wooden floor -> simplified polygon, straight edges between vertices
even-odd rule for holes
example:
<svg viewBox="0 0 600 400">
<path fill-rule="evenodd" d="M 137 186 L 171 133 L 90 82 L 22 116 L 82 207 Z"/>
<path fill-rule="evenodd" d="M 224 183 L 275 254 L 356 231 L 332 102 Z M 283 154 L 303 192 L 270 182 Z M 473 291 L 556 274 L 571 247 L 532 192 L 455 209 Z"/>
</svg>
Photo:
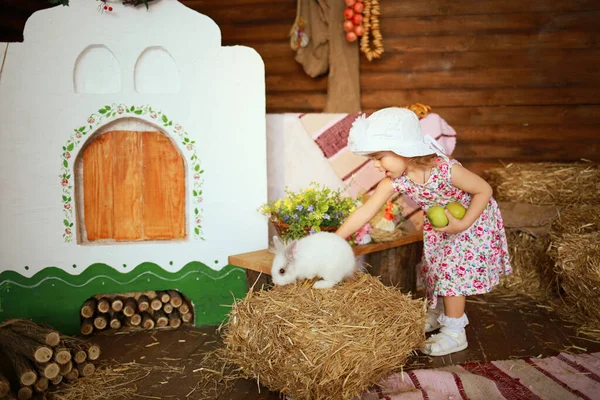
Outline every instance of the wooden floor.
<svg viewBox="0 0 600 400">
<path fill-rule="evenodd" d="M 467 304 L 467 313 L 471 323 L 466 327 L 470 347 L 465 351 L 444 357 L 434 358 L 423 356 L 413 356 L 405 368 L 432 368 L 474 361 L 488 361 L 527 357 L 544 357 L 554 355 L 560 351 L 583 352 L 600 351 L 600 343 L 576 337 L 575 329 L 561 321 L 550 311 L 520 296 L 485 295 L 472 298 Z M 198 382 L 203 371 L 197 371 L 206 353 L 221 345 L 219 336 L 215 331 L 216 327 L 203 327 L 196 329 L 141 331 L 118 334 L 102 334 L 94 337 L 93 341 L 101 346 L 104 360 L 113 360 L 120 363 L 134 362 L 179 368 L 179 373 L 171 374 L 157 371 L 134 383 L 139 389 L 139 398 L 162 399 L 198 399 L 207 398 L 230 399 L 279 399 L 278 395 L 263 388 L 259 391 L 255 381 L 238 381 L 226 393 L 208 395 Z"/>
</svg>

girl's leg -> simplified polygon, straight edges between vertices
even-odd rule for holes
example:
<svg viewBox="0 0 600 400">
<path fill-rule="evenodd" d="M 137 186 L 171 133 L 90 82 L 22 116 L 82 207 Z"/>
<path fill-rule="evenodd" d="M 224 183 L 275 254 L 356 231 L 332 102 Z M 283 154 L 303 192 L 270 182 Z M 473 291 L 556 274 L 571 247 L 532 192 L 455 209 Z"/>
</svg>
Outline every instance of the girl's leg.
<svg viewBox="0 0 600 400">
<path fill-rule="evenodd" d="M 465 296 L 443 296 L 444 303 L 445 315 L 451 318 L 459 318 L 463 316 L 465 310 L 466 298 Z"/>
<path fill-rule="evenodd" d="M 467 348 L 468 344 L 464 327 L 469 323 L 467 317 L 464 312 L 466 301 L 465 296 L 453 296 L 451 297 L 443 297 L 445 311 L 439 316 L 438 320 L 441 325 L 440 333 L 434 335 L 429 339 L 423 352 L 433 356 L 442 356 L 463 350 Z"/>
</svg>

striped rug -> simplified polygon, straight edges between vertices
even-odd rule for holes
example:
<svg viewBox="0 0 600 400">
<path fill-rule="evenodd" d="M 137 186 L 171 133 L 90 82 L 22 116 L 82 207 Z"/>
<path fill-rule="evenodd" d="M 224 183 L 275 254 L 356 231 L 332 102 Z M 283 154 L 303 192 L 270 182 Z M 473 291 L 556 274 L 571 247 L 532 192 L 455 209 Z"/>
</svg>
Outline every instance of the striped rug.
<svg viewBox="0 0 600 400">
<path fill-rule="evenodd" d="M 374 400 L 383 399 L 387 400 L 446 399 L 465 400 L 470 399 L 549 400 L 600 399 L 600 353 L 574 355 L 561 353 L 557 356 L 539 359 L 531 358 L 481 363 L 470 363 L 438 369 L 418 370 L 395 374 L 387 378 L 378 386 L 362 396 L 360 400 Z"/>
</svg>

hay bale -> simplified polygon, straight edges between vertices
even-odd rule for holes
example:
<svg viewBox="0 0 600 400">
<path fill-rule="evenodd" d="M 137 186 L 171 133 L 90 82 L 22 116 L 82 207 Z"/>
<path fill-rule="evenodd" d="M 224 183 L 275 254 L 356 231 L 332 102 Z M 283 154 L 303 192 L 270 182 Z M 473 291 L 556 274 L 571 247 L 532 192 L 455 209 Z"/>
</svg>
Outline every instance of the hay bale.
<svg viewBox="0 0 600 400">
<path fill-rule="evenodd" d="M 355 278 L 327 290 L 311 289 L 312 282 L 276 287 L 269 291 L 249 292 L 246 298 L 234 304 L 223 334 L 224 344 L 220 357 L 239 366 L 243 375 L 257 380 L 260 384 L 298 400 L 303 399 L 349 399 L 359 394 L 391 373 L 401 369 L 411 352 L 424 344 L 425 304 L 424 300 L 414 300 L 394 288 L 385 286 L 376 278 L 368 274 L 358 274 Z"/>
<path fill-rule="evenodd" d="M 503 286 L 512 290 L 516 290 L 529 295 L 539 300 L 557 297 L 560 279 L 557 275 L 554 266 L 557 261 L 555 252 L 549 251 L 551 244 L 561 240 L 564 234 L 582 234 L 600 231 L 600 207 L 596 205 L 571 205 L 560 210 L 558 218 L 553 221 L 549 234 L 536 236 L 517 229 L 506 229 L 507 238 L 513 273 L 503 277 Z"/>
<path fill-rule="evenodd" d="M 550 244 L 550 236 L 535 236 L 526 232 L 515 230 L 506 230 L 510 258 L 513 270 L 512 274 L 502 276 L 502 284 L 505 288 L 523 293 L 538 300 L 544 300 L 556 295 L 555 275 L 553 269 L 554 263 L 551 257 L 547 254 L 547 250 Z"/>
<path fill-rule="evenodd" d="M 550 252 L 556 260 L 556 272 L 560 280 L 565 302 L 574 306 L 588 318 L 592 318 L 596 325 L 600 324 L 600 298 L 598 294 L 600 287 L 600 231 L 586 234 L 565 234 L 553 242 Z"/>
<path fill-rule="evenodd" d="M 598 205 L 587 204 L 581 205 L 575 204 L 560 210 L 558 218 L 552 224 L 551 234 L 555 238 L 563 234 L 582 234 L 600 231 L 600 206 Z"/>
<path fill-rule="evenodd" d="M 505 167 L 491 169 L 485 172 L 484 176 L 494 190 L 494 197 L 500 201 L 523 202 L 542 205 L 596 204 L 599 202 L 598 195 L 600 191 L 600 165 L 595 163 L 518 163 L 510 164 Z"/>
</svg>

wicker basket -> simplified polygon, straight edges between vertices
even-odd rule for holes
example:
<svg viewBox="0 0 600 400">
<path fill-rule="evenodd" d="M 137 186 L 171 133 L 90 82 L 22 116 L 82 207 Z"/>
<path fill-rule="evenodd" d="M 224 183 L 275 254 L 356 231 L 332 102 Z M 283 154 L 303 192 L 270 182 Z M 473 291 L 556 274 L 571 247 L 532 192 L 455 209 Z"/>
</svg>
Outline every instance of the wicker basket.
<svg viewBox="0 0 600 400">
<path fill-rule="evenodd" d="M 398 228 L 391 232 L 378 229 L 373 229 L 370 234 L 370 235 L 374 242 L 378 243 L 385 242 L 394 241 L 401 238 L 401 237 L 407 235 L 404 231 Z"/>
<path fill-rule="evenodd" d="M 289 228 L 289 224 L 282 222 L 277 216 L 273 216 L 270 220 L 272 223 L 279 237 L 283 238 L 287 232 Z M 335 232 L 340 226 L 320 226 L 321 231 L 330 232 Z M 307 237 L 310 233 L 311 227 L 304 227 Z"/>
<path fill-rule="evenodd" d="M 380 209 L 376 214 L 370 221 L 372 228 L 370 235 L 373 241 L 377 243 L 385 242 L 394 241 L 406 235 L 406 232 L 400 227 L 400 223 L 393 231 L 387 231 L 375 228 L 376 224 L 383 218 L 385 213 L 384 209 Z M 396 194 L 392 199 L 395 204 L 400 206 L 399 202 L 401 201 L 402 197 Z"/>
</svg>

